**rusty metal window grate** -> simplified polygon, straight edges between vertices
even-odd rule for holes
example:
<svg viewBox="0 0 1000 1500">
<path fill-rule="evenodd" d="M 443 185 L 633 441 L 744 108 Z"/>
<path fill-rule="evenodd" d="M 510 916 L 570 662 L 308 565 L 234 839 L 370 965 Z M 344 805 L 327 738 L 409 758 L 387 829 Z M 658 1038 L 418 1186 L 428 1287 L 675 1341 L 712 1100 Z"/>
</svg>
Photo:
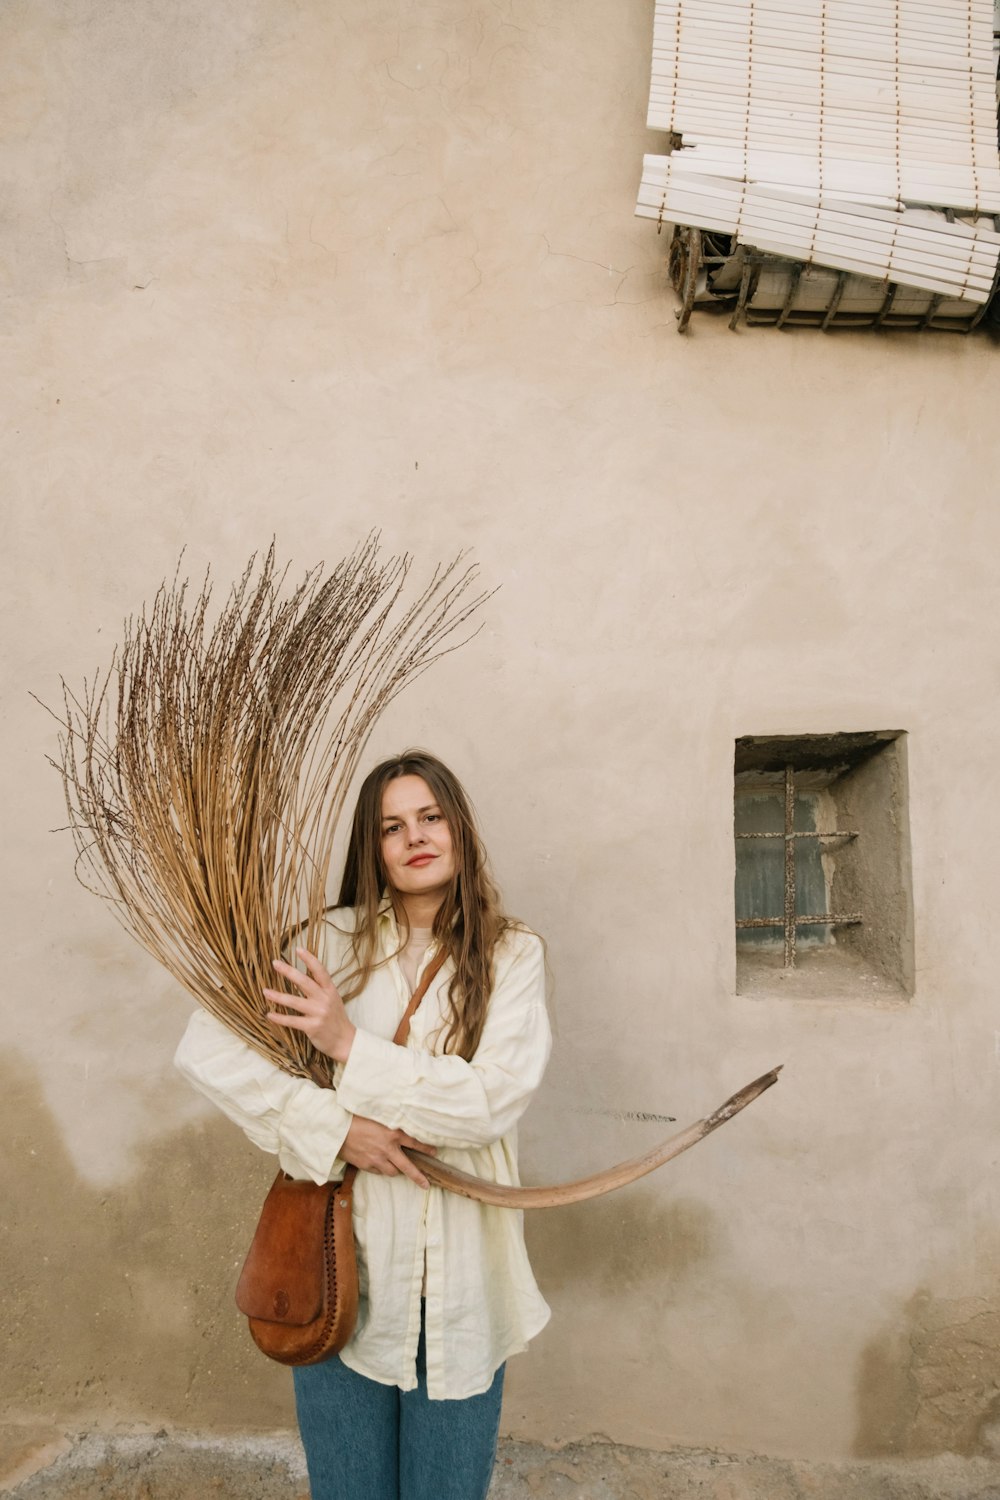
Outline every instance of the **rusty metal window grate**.
<svg viewBox="0 0 1000 1500">
<path fill-rule="evenodd" d="M 736 991 L 740 994 L 815 999 L 858 998 L 875 1001 L 913 995 L 915 980 L 912 883 L 910 864 L 906 732 L 898 730 L 739 736 L 734 744 L 734 898 Z"/>
<path fill-rule="evenodd" d="M 798 840 L 813 840 L 820 844 L 836 841 L 843 843 L 859 838 L 859 830 L 801 830 L 795 828 L 796 771 L 794 765 L 784 765 L 784 828 L 781 832 L 758 831 L 734 833 L 737 840 L 764 839 L 782 839 L 784 846 L 784 901 L 782 914 L 736 919 L 736 930 L 783 928 L 783 968 L 795 968 L 798 929 L 808 927 L 854 926 L 863 923 L 862 913 L 797 913 L 798 892 L 796 846 Z"/>
</svg>

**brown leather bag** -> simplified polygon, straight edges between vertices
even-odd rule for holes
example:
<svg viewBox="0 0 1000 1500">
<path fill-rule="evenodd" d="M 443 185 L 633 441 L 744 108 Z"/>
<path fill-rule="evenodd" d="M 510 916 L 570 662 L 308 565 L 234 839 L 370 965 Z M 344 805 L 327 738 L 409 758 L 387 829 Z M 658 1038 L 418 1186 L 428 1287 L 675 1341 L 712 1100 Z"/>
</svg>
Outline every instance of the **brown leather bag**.
<svg viewBox="0 0 1000 1500">
<path fill-rule="evenodd" d="M 348 1166 L 342 1182 L 316 1183 L 292 1179 L 281 1170 L 270 1187 L 236 1291 L 237 1308 L 247 1316 L 252 1339 L 265 1355 L 287 1365 L 317 1364 L 339 1351 L 352 1336 L 357 1315 L 358 1281 L 352 1220 L 352 1197 L 357 1168 Z M 405 1045 L 411 1017 L 446 958 L 443 948 L 426 970 L 410 1000 L 393 1039 L 396 1044 Z"/>
</svg>

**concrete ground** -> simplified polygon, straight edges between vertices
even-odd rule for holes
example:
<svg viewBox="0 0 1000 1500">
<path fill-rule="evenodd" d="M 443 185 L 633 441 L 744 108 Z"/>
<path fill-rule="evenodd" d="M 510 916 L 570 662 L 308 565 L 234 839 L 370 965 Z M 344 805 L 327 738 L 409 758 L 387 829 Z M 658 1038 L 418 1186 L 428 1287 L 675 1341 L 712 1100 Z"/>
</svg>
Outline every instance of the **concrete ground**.
<svg viewBox="0 0 1000 1500">
<path fill-rule="evenodd" d="M 555 1451 L 531 1443 L 503 1442 L 489 1500 L 1000 1500 L 1000 1460 L 943 1456 L 925 1460 L 823 1464 L 744 1457 L 689 1450 L 657 1453 L 600 1442 L 570 1445 Z M 0 1428 L 0 1493 L 14 1500 L 309 1500 L 304 1465 L 299 1444 L 289 1435 L 225 1438 L 173 1433 L 71 1436 L 41 1429 Z"/>
</svg>

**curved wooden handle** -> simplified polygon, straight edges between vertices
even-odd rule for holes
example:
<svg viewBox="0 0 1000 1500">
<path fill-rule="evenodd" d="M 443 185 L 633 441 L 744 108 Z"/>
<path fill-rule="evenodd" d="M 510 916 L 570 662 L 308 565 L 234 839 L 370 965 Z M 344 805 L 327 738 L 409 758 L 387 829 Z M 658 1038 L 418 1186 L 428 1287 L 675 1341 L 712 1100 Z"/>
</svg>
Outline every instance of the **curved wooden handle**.
<svg viewBox="0 0 1000 1500">
<path fill-rule="evenodd" d="M 408 1149 L 406 1153 L 418 1166 L 431 1183 L 453 1193 L 493 1206 L 521 1209 L 554 1207 L 594 1198 L 618 1189 L 653 1171 L 685 1151 L 732 1118 L 777 1081 L 780 1065 L 742 1088 L 713 1113 L 640 1156 L 584 1179 L 548 1187 L 523 1187 L 504 1185 L 468 1174 L 416 1150 Z"/>
</svg>

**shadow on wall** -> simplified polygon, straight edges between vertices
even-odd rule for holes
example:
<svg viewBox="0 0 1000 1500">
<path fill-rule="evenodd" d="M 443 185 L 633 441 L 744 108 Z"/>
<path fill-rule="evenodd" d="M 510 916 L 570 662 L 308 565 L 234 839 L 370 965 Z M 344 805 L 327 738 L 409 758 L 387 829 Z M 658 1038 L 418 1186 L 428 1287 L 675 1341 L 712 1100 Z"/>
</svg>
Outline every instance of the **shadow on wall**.
<svg viewBox="0 0 1000 1500">
<path fill-rule="evenodd" d="M 924 1290 L 917 1291 L 904 1306 L 898 1319 L 868 1344 L 862 1356 L 858 1381 L 858 1423 L 855 1450 L 859 1457 L 920 1457 L 948 1452 L 964 1455 L 997 1455 L 1000 1449 L 1000 1282 L 981 1296 L 953 1299 L 939 1298 Z"/>
<path fill-rule="evenodd" d="M 718 1224 L 713 1211 L 696 1199 L 674 1197 L 667 1202 L 653 1191 L 632 1189 L 600 1199 L 525 1215 L 526 1238 L 532 1264 L 544 1293 L 556 1293 L 580 1281 L 600 1285 L 611 1297 L 641 1287 L 644 1282 L 654 1281 L 659 1299 L 685 1276 L 717 1252 Z"/>
<path fill-rule="evenodd" d="M 9 1124 L 0 1166 L 0 1199 L 5 1205 L 0 1234 L 0 1264 L 8 1339 L 0 1377 L 0 1401 L 14 1420 L 41 1414 L 53 1422 L 99 1417 L 102 1424 L 123 1419 L 262 1430 L 295 1425 L 290 1374 L 258 1354 L 233 1303 L 233 1288 L 274 1166 L 223 1120 L 188 1126 L 158 1141 L 141 1155 L 135 1176 L 111 1189 L 95 1189 L 78 1176 L 45 1103 L 31 1063 L 0 1062 L 0 1092 Z"/>
</svg>

